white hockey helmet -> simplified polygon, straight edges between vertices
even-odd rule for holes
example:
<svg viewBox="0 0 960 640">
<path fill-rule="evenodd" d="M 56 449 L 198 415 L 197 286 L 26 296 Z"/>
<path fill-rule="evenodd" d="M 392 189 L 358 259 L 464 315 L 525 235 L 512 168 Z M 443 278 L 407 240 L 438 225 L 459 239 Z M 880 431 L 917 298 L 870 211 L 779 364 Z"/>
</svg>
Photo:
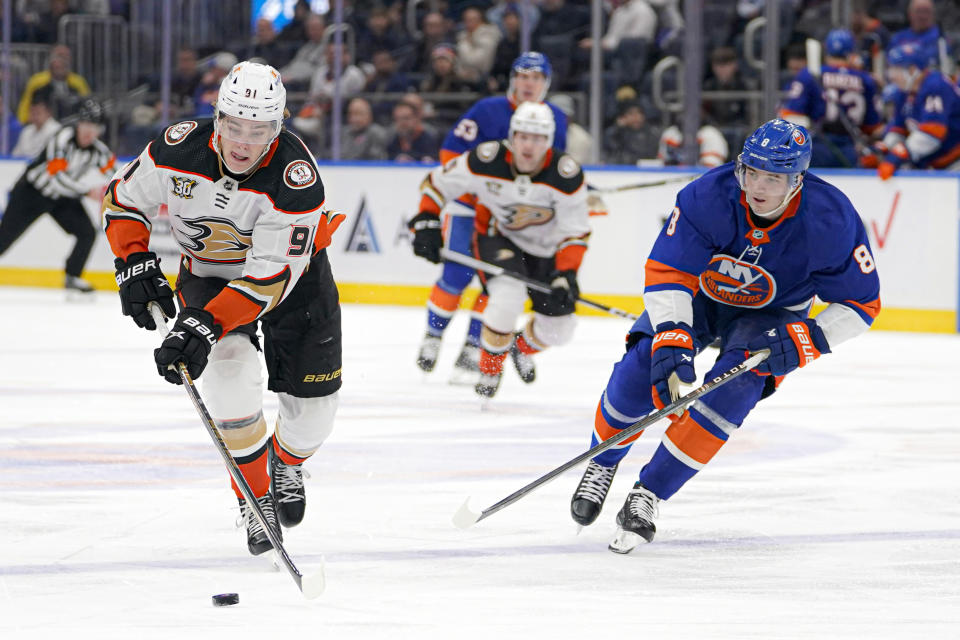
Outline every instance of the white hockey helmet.
<svg viewBox="0 0 960 640">
<path fill-rule="evenodd" d="M 553 112 L 547 104 L 531 102 L 522 102 L 516 109 L 510 120 L 508 139 L 512 140 L 514 133 L 518 131 L 533 134 L 545 135 L 547 139 L 547 146 L 552 148 L 556 126 Z"/>
<path fill-rule="evenodd" d="M 252 144 L 270 144 L 279 135 L 283 122 L 286 105 L 286 93 L 278 71 L 269 65 L 245 61 L 234 65 L 221 84 L 215 108 L 215 123 L 220 135 L 228 134 L 231 139 Z M 238 131 L 231 135 L 223 128 L 221 121 L 226 115 L 248 121 L 269 123 L 267 128 L 260 127 L 242 132 Z"/>
</svg>

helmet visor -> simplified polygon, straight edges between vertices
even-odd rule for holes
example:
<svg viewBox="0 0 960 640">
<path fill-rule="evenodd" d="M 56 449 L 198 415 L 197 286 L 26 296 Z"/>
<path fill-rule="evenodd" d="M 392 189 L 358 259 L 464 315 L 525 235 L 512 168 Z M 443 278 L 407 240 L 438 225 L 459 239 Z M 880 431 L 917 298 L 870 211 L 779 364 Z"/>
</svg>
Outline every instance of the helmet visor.
<svg viewBox="0 0 960 640">
<path fill-rule="evenodd" d="M 225 115 L 221 119 L 219 129 L 221 135 L 225 138 L 238 143 L 258 145 L 271 143 L 279 132 L 280 122 L 276 120 L 270 121 L 256 121 Z"/>
</svg>

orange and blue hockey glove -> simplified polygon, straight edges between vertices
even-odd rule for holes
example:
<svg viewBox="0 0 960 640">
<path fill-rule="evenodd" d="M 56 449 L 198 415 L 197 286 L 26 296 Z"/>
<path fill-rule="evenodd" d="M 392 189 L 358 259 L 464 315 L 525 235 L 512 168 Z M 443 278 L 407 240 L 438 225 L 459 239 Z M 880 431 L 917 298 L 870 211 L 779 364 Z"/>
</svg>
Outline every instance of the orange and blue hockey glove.
<svg viewBox="0 0 960 640">
<path fill-rule="evenodd" d="M 770 356 L 756 368 L 758 373 L 783 376 L 798 368 L 808 364 L 823 354 L 830 353 L 829 345 L 821 329 L 812 318 L 789 323 L 764 331 L 748 343 L 747 348 L 750 353 L 765 349 L 770 349 Z"/>
<path fill-rule="evenodd" d="M 691 384 L 697 380 L 694 365 L 694 357 L 697 351 L 690 326 L 684 323 L 669 322 L 658 324 L 651 348 L 651 381 L 653 402 L 657 409 L 661 409 L 679 397 L 679 382 Z"/>
</svg>

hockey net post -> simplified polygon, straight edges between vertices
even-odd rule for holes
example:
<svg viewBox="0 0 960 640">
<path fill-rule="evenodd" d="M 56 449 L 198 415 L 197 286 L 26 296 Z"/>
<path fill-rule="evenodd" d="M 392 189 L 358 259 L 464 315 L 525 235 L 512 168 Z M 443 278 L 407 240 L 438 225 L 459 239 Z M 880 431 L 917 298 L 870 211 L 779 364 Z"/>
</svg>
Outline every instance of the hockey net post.
<svg viewBox="0 0 960 640">
<path fill-rule="evenodd" d="M 462 253 L 441 248 L 441 257 L 445 259 L 486 273 L 492 276 L 502 276 L 511 278 L 524 283 L 530 288 L 543 293 L 549 293 L 553 290 L 548 284 L 525 275 L 493 264 L 482 261 Z M 620 317 L 635 321 L 640 317 L 630 312 L 578 296 L 576 302 L 605 312 Z"/>
<path fill-rule="evenodd" d="M 469 508 L 469 496 L 453 516 L 453 524 L 460 529 L 465 529 L 516 502 L 541 486 L 551 481 L 568 470 L 596 456 L 647 428 L 663 418 L 678 411 L 704 395 L 752 369 L 768 358 L 770 352 L 767 348 L 751 354 L 741 363 L 724 372 L 659 410 L 650 414 L 620 431 L 615 435 L 540 477 L 496 503 L 478 513 Z"/>
<path fill-rule="evenodd" d="M 269 523 L 250 487 L 230 453 L 212 417 L 202 399 L 191 376 L 183 362 L 177 362 L 175 366 L 188 396 L 196 409 L 207 432 L 211 438 L 224 463 L 247 503 L 262 526 L 272 545 L 276 556 L 294 580 L 301 593 L 310 600 L 317 597 L 325 590 L 325 579 L 322 567 L 315 573 L 305 576 L 299 571 L 286 551 L 281 541 Z M 160 333 L 165 337 L 169 332 L 164 315 L 158 304 L 150 302 L 148 306 Z"/>
</svg>

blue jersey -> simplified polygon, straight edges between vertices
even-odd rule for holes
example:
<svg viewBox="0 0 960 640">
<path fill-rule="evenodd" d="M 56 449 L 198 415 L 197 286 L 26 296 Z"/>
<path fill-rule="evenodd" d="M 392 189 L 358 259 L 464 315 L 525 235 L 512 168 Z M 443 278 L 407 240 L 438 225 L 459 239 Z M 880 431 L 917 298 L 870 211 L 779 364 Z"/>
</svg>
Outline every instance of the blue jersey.
<svg viewBox="0 0 960 640">
<path fill-rule="evenodd" d="M 799 72 L 792 82 L 787 97 L 781 110 L 781 117 L 791 114 L 807 115 L 812 121 L 823 121 L 823 132 L 838 135 L 850 135 L 840 121 L 839 111 L 843 111 L 851 124 L 869 133 L 879 126 L 880 118 L 877 107 L 877 84 L 867 72 L 845 66 L 823 65 L 819 80 L 805 68 Z"/>
<path fill-rule="evenodd" d="M 924 31 L 920 32 L 916 32 L 909 28 L 904 29 L 893 34 L 887 48 L 888 50 L 895 47 L 909 44 L 914 45 L 925 52 L 933 62 L 939 59 L 939 41 L 941 34 L 938 26 L 934 25 Z"/>
<path fill-rule="evenodd" d="M 463 115 L 446 137 L 441 148 L 441 161 L 445 162 L 451 158 L 473 149 L 482 142 L 503 140 L 509 137 L 509 123 L 516 106 L 505 96 L 484 98 L 478 101 Z M 556 126 L 553 147 L 564 150 L 566 145 L 567 119 L 565 114 L 556 106 L 547 102 L 554 115 Z"/>
<path fill-rule="evenodd" d="M 708 172 L 678 192 L 675 208 L 655 243 L 646 264 L 644 300 L 653 326 L 667 321 L 692 323 L 692 297 L 705 296 L 715 303 L 743 309 L 785 308 L 806 313 L 816 296 L 835 307 L 829 317 L 840 324 L 832 327 L 830 334 L 844 339 L 867 329 L 879 311 L 879 281 L 864 224 L 848 199 L 835 187 L 807 172 L 802 189 L 773 224 L 761 227 L 749 211 L 735 174 L 734 163 L 729 163 Z"/>
<path fill-rule="evenodd" d="M 901 99 L 894 103 L 898 106 L 887 132 L 907 136 L 907 147 L 910 152 L 910 163 L 919 168 L 945 168 L 960 158 L 960 89 L 947 75 L 935 70 L 929 70 L 924 74 L 915 93 L 906 95 L 900 94 Z M 926 134 L 934 139 L 921 147 L 919 154 L 908 136 L 915 132 Z"/>
</svg>

